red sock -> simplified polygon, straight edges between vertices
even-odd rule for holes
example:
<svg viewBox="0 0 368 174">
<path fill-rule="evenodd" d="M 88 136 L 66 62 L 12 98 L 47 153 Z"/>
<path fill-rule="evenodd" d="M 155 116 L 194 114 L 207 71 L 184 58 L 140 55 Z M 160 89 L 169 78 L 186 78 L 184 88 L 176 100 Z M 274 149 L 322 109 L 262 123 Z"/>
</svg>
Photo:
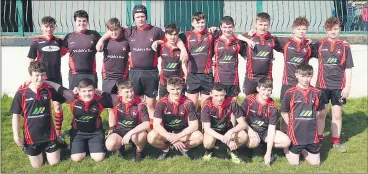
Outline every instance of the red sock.
<svg viewBox="0 0 368 174">
<path fill-rule="evenodd" d="M 331 141 L 333 144 L 338 143 L 340 143 L 340 137 L 331 137 Z"/>
<path fill-rule="evenodd" d="M 59 135 L 61 134 L 61 131 L 63 119 L 63 113 L 61 112 L 62 113 L 57 113 L 55 114 L 56 128 L 56 134 Z"/>
</svg>

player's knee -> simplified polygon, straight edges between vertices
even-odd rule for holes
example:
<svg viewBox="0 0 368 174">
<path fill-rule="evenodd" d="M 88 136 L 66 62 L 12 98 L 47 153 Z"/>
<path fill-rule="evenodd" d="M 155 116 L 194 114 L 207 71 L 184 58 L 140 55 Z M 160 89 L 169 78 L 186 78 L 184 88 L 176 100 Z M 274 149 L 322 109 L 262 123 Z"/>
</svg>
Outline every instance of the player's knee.
<svg viewBox="0 0 368 174">
<path fill-rule="evenodd" d="M 107 150 L 110 151 L 115 150 L 115 146 L 118 144 L 115 139 L 114 139 L 110 137 L 106 140 L 105 145 Z"/>
<path fill-rule="evenodd" d="M 236 138 L 238 143 L 243 144 L 245 144 L 247 142 L 248 138 L 248 136 L 246 132 L 245 131 L 241 131 L 236 135 L 238 136 L 234 138 Z"/>
<path fill-rule="evenodd" d="M 290 146 L 291 142 L 291 141 L 287 136 L 282 140 L 283 144 L 282 142 L 282 147 L 280 148 L 286 148 Z"/>
<path fill-rule="evenodd" d="M 198 145 L 202 143 L 203 141 L 203 134 L 201 132 L 197 131 L 193 132 L 191 136 L 192 138 L 196 143 L 194 144 Z"/>
<path fill-rule="evenodd" d="M 341 120 L 342 119 L 342 115 L 341 112 L 336 112 L 332 114 L 332 119 L 335 120 Z"/>
<path fill-rule="evenodd" d="M 71 155 L 71 157 L 72 161 L 76 162 L 80 162 L 81 161 L 85 158 L 86 154 L 85 153 L 83 154 L 77 154 Z"/>
<path fill-rule="evenodd" d="M 209 149 L 213 148 L 215 146 L 216 140 L 215 138 L 208 136 L 204 136 L 203 143 L 204 148 Z"/>
<path fill-rule="evenodd" d="M 104 154 L 92 155 L 91 154 L 91 158 L 96 162 L 100 162 L 104 160 L 105 158 L 105 154 L 103 153 Z"/>
<path fill-rule="evenodd" d="M 153 144 L 156 139 L 157 139 L 159 135 L 156 131 L 153 130 L 149 132 L 147 136 L 147 139 L 148 143 Z"/>
<path fill-rule="evenodd" d="M 58 158 L 51 161 L 48 161 L 50 165 L 54 165 L 59 163 L 60 162 L 60 158 Z"/>
<path fill-rule="evenodd" d="M 320 165 L 320 160 L 318 159 L 319 160 L 314 160 L 309 162 L 311 166 L 312 165 Z"/>
</svg>

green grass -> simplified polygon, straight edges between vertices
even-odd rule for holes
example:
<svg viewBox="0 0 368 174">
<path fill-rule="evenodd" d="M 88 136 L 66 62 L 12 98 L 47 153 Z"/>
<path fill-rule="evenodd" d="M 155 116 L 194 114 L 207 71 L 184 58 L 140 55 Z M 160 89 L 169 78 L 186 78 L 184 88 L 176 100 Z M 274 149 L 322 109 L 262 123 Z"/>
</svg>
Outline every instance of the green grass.
<svg viewBox="0 0 368 174">
<path fill-rule="evenodd" d="M 320 166 L 310 166 L 306 161 L 302 161 L 300 165 L 296 167 L 289 165 L 281 150 L 273 150 L 279 156 L 271 167 L 266 167 L 263 163 L 263 155 L 259 149 L 250 151 L 242 146 L 241 150 L 243 153 L 242 157 L 247 163 L 236 164 L 232 163 L 222 149 L 218 154 L 219 157 L 209 161 L 203 161 L 199 159 L 191 160 L 183 158 L 178 153 L 161 162 L 154 159 L 158 157 L 160 151 L 150 146 L 146 146 L 146 153 L 147 157 L 139 165 L 133 161 L 134 154 L 128 147 L 126 160 L 119 158 L 116 153 L 111 153 L 107 159 L 100 163 L 95 163 L 88 157 L 80 163 L 71 162 L 69 152 L 62 152 L 62 162 L 54 166 L 49 166 L 46 161 L 45 164 L 41 169 L 33 169 L 30 165 L 27 156 L 17 147 L 12 138 L 11 119 L 11 115 L 9 111 L 12 99 L 6 95 L 3 95 L 1 107 L 2 111 L 1 124 L 1 172 L 30 172 L 34 173 L 43 172 L 67 173 L 78 172 L 96 172 L 101 173 L 110 172 L 132 172 L 136 173 L 163 172 L 259 172 L 329 172 L 337 173 L 346 172 L 367 172 L 367 120 L 368 116 L 367 105 L 367 98 L 363 98 L 348 100 L 348 104 L 344 107 L 343 120 L 342 141 L 349 151 L 343 154 L 331 149 L 329 131 L 325 132 L 325 141 L 321 153 L 322 162 Z M 70 110 L 68 105 L 64 105 L 64 118 L 63 131 L 65 132 L 70 129 L 71 115 Z M 198 158 L 204 154 L 204 148 L 201 146 L 190 151 L 190 154 Z M 330 129 L 330 122 L 331 116 L 329 112 L 326 122 L 326 130 Z M 105 127 L 107 127 L 106 112 L 104 112 L 103 116 Z M 66 141 L 69 142 L 69 136 Z"/>
</svg>

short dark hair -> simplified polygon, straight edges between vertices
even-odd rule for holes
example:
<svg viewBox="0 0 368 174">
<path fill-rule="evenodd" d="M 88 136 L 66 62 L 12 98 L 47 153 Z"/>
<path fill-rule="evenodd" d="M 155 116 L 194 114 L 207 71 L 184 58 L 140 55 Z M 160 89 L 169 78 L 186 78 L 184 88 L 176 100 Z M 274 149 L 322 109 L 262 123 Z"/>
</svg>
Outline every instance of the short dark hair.
<svg viewBox="0 0 368 174">
<path fill-rule="evenodd" d="M 308 28 L 310 24 L 308 20 L 305 16 L 301 16 L 297 17 L 293 22 L 292 27 L 293 28 L 301 26 L 306 26 Z"/>
<path fill-rule="evenodd" d="M 82 18 L 86 18 L 87 20 L 88 21 L 89 21 L 89 17 L 87 12 L 84 10 L 79 10 L 75 12 L 74 15 L 74 20 L 75 22 L 77 17 Z"/>
<path fill-rule="evenodd" d="M 182 84 L 182 79 L 180 77 L 176 76 L 170 76 L 167 80 L 167 85 L 176 86 L 181 86 Z"/>
<path fill-rule="evenodd" d="M 219 91 L 225 91 L 225 86 L 220 83 L 214 83 L 212 87 L 212 90 Z"/>
<path fill-rule="evenodd" d="M 176 32 L 176 34 L 179 34 L 179 26 L 175 24 L 169 24 L 165 26 L 165 32 L 166 34 L 170 34 L 174 32 Z"/>
<path fill-rule="evenodd" d="M 129 80 L 124 79 L 121 79 L 117 80 L 117 85 L 116 85 L 119 91 L 120 90 L 125 89 L 129 89 L 133 88 L 133 83 Z"/>
<path fill-rule="evenodd" d="M 56 20 L 52 17 L 50 16 L 46 16 L 41 19 L 41 24 L 50 25 L 51 24 L 55 25 L 56 24 Z"/>
<path fill-rule="evenodd" d="M 270 22 L 271 20 L 271 18 L 269 14 L 264 12 L 260 12 L 262 13 L 258 13 L 256 16 L 256 22 L 257 20 L 260 21 L 266 21 Z"/>
<path fill-rule="evenodd" d="M 198 21 L 202 19 L 204 19 L 205 21 L 206 15 L 204 13 L 200 12 L 197 12 L 193 14 L 192 17 L 192 22 L 194 20 Z"/>
<path fill-rule="evenodd" d="M 92 79 L 88 78 L 84 78 L 80 80 L 78 84 L 78 88 L 80 89 L 81 88 L 85 88 L 89 86 L 93 86 L 94 89 L 94 83 Z"/>
<path fill-rule="evenodd" d="M 221 25 L 224 23 L 228 25 L 230 24 L 234 26 L 235 26 L 235 24 L 233 18 L 230 16 L 224 16 L 220 22 L 220 26 Z"/>
<path fill-rule="evenodd" d="M 329 18 L 328 18 L 325 23 L 324 26 L 324 27 L 326 30 L 330 30 L 336 25 L 338 25 L 340 27 L 341 22 L 340 21 L 337 17 L 333 16 Z"/>
<path fill-rule="evenodd" d="M 121 28 L 121 25 L 119 19 L 115 18 L 110 18 L 106 23 L 107 29 L 111 31 L 113 31 L 117 30 Z"/>
<path fill-rule="evenodd" d="M 273 79 L 268 78 L 264 77 L 262 78 L 258 81 L 258 83 L 257 87 L 261 88 L 259 87 L 269 88 L 273 88 Z"/>
<path fill-rule="evenodd" d="M 313 67 L 311 65 L 307 64 L 300 64 L 302 65 L 298 65 L 296 68 L 296 73 L 300 74 L 301 75 L 313 75 Z"/>
<path fill-rule="evenodd" d="M 44 63 L 39 61 L 32 61 L 29 66 L 28 69 L 29 74 L 32 75 L 32 72 L 36 72 L 41 73 L 46 72 L 46 67 Z"/>
</svg>

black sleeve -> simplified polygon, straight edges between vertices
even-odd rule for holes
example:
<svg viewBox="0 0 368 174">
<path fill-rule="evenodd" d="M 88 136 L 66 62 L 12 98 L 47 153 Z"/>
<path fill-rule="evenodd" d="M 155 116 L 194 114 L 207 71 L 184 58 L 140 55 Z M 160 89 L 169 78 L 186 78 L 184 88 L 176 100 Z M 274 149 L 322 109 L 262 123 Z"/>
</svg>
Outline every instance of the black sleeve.
<svg viewBox="0 0 368 174">
<path fill-rule="evenodd" d="M 21 114 L 22 112 L 22 102 L 21 104 L 22 100 L 21 102 L 22 98 L 21 94 L 18 90 L 17 93 L 15 95 L 11 105 L 10 112 L 14 114 Z"/>
<path fill-rule="evenodd" d="M 162 116 L 165 105 L 164 103 L 159 101 L 156 105 L 155 108 L 154 117 L 156 118 L 160 118 L 160 119 L 164 118 Z"/>
<path fill-rule="evenodd" d="M 286 92 L 284 97 L 281 103 L 281 112 L 289 112 L 290 110 L 290 103 L 292 95 L 292 93 L 288 92 Z"/>
<path fill-rule="evenodd" d="M 99 100 L 99 103 L 105 108 L 113 108 L 112 99 L 112 98 L 111 94 L 107 93 L 108 92 L 103 92 L 101 96 L 103 97 Z"/>
<path fill-rule="evenodd" d="M 276 50 L 278 52 L 283 52 L 283 48 L 288 40 L 290 39 L 286 37 L 274 37 L 275 45 L 274 50 Z"/>
<path fill-rule="evenodd" d="M 183 33 L 179 34 L 179 37 L 186 46 L 189 46 L 185 44 L 187 44 L 187 41 L 186 36 L 184 31 Z"/>
<path fill-rule="evenodd" d="M 219 29 L 214 32 L 210 34 L 213 36 L 213 40 L 217 39 L 222 33 L 223 32 Z"/>
<path fill-rule="evenodd" d="M 239 40 L 240 48 L 239 53 L 245 60 L 247 56 L 247 46 L 246 42 L 240 41 Z"/>
<path fill-rule="evenodd" d="M 53 88 L 49 88 L 50 91 L 52 95 L 52 100 L 55 101 L 59 102 L 60 103 L 64 103 L 66 100 L 64 97 Z M 59 87 L 62 88 L 62 87 L 63 86 Z"/>
<path fill-rule="evenodd" d="M 165 32 L 160 28 L 158 28 L 157 34 L 158 32 L 156 40 L 161 40 L 165 38 Z"/>
<path fill-rule="evenodd" d="M 62 46 L 68 49 L 68 39 L 70 35 L 71 34 L 67 34 L 64 38 L 62 43 L 64 44 Z"/>
<path fill-rule="evenodd" d="M 197 116 L 196 109 L 193 102 L 189 102 L 188 104 L 187 102 L 187 114 L 190 122 L 191 121 L 198 120 Z"/>
<path fill-rule="evenodd" d="M 317 107 L 317 111 L 321 111 L 325 109 L 325 103 L 324 105 L 322 101 L 321 103 L 322 96 L 322 92 L 320 92 L 320 94 L 319 92 L 317 96 L 319 100 L 319 102 Z"/>
<path fill-rule="evenodd" d="M 268 108 L 270 109 L 270 113 L 268 114 L 270 114 L 269 119 L 269 125 L 276 125 L 278 120 L 278 109 L 274 107 L 270 107 L 272 108 Z"/>
<path fill-rule="evenodd" d="M 201 110 L 201 121 L 204 122 L 210 122 L 210 116 L 211 118 L 210 113 L 210 107 L 208 105 L 204 105 L 204 106 Z"/>
<path fill-rule="evenodd" d="M 38 43 L 35 41 L 33 41 L 31 45 L 29 50 L 28 55 L 27 57 L 33 59 L 35 59 L 37 56 Z"/>
<path fill-rule="evenodd" d="M 354 65 L 352 55 L 351 50 L 349 46 L 347 46 L 345 51 L 346 51 L 345 55 L 346 61 L 346 67 L 344 68 L 350 68 L 354 67 Z"/>
<path fill-rule="evenodd" d="M 142 103 L 143 104 L 139 104 L 139 106 L 138 104 L 140 117 L 142 122 L 149 121 L 149 115 L 148 110 L 146 105 Z"/>
<path fill-rule="evenodd" d="M 240 107 L 243 111 L 244 112 L 244 116 L 247 117 L 246 113 L 247 115 L 248 103 L 247 97 L 246 99 L 245 97 L 241 105 L 240 106 Z"/>
<path fill-rule="evenodd" d="M 310 45 L 311 47 L 312 52 L 311 50 L 311 56 L 309 57 L 313 58 L 317 58 L 318 60 L 318 52 L 320 44 L 319 40 L 318 42 L 315 43 Z"/>
<path fill-rule="evenodd" d="M 102 36 L 96 31 L 92 30 L 93 32 L 92 33 L 95 37 L 97 42 L 95 43 L 97 43 Z"/>
<path fill-rule="evenodd" d="M 242 116 L 244 116 L 244 112 L 243 111 L 239 106 L 237 103 L 238 102 L 232 102 L 230 105 L 230 109 L 233 114 L 234 115 L 236 119 Z"/>
</svg>

